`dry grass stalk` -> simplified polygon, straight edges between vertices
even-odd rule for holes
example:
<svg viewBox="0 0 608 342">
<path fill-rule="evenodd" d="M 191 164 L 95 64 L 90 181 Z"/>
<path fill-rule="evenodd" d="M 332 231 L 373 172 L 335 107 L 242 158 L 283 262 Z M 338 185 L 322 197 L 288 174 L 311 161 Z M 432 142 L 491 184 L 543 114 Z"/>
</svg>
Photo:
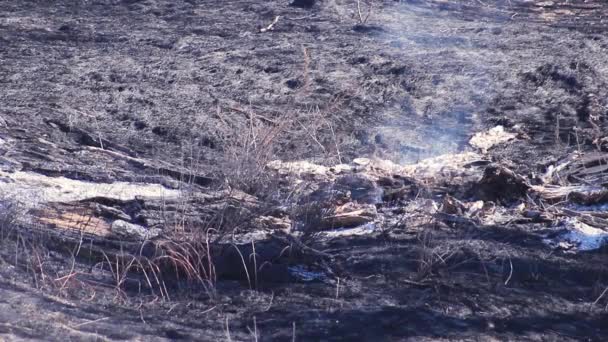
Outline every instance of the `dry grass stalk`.
<svg viewBox="0 0 608 342">
<path fill-rule="evenodd" d="M 356 0 L 358 19 L 359 19 L 359 23 L 363 25 L 367 23 L 372 12 L 373 3 L 369 1 L 367 13 L 364 16 L 362 12 L 361 0 Z"/>
<path fill-rule="evenodd" d="M 434 246 L 434 239 L 432 233 L 426 229 L 425 231 L 421 232 L 418 238 L 419 242 L 419 254 L 417 274 L 417 281 L 423 280 L 435 273 L 439 268 L 447 266 L 447 262 L 457 254 L 458 250 L 457 248 Z"/>
</svg>

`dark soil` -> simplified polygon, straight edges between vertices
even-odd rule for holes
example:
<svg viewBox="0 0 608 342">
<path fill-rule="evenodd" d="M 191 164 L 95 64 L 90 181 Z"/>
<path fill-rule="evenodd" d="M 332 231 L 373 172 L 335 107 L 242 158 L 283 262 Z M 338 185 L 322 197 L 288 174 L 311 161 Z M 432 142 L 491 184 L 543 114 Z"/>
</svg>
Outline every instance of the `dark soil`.
<svg viewBox="0 0 608 342">
<path fill-rule="evenodd" d="M 359 23 L 354 0 L 318 0 L 311 6 L 290 6 L 291 1 L 95 0 L 24 1 L 0 1 L 0 171 L 20 170 L 97 182 L 144 181 L 178 187 L 186 180 L 200 190 L 224 186 L 222 176 L 234 177 L 235 159 L 256 156 L 255 164 L 275 158 L 286 160 L 312 159 L 321 163 L 347 162 L 359 156 L 376 156 L 404 163 L 439 154 L 465 150 L 471 134 L 499 124 L 519 133 L 517 142 L 493 149 L 491 158 L 530 178 L 572 151 L 607 151 L 608 107 L 608 5 L 601 1 L 448 0 L 376 1 L 368 23 Z M 235 277 L 222 277 L 212 290 L 177 281 L 172 286 L 170 300 L 162 300 L 128 282 L 121 294 L 84 261 L 74 261 L 43 243 L 3 238 L 0 265 L 0 335 L 8 340 L 283 340 L 314 341 L 423 340 L 604 341 L 608 336 L 607 296 L 600 296 L 608 286 L 608 264 L 605 250 L 575 254 L 555 251 L 542 242 L 546 223 L 512 223 L 494 226 L 405 221 L 373 236 L 311 243 L 332 257 L 305 264 L 309 271 L 325 275 L 319 280 L 264 278 L 256 285 Z M 33 266 L 64 271 L 72 268 L 84 275 L 69 283 L 61 279 L 44 279 Z M 259 132 L 270 152 L 262 154 L 249 149 L 253 131 Z M 390 219 L 396 215 L 389 206 L 377 206 Z M 258 32 L 280 16 L 273 31 Z M 251 193 L 259 188 L 234 182 Z"/>
</svg>

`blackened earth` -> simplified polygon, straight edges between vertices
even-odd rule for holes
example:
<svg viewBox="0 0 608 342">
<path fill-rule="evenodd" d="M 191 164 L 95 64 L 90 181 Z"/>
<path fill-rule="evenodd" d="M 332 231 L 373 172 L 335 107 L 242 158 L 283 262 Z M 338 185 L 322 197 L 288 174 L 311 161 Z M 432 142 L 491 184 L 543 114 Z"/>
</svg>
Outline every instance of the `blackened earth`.
<svg viewBox="0 0 608 342">
<path fill-rule="evenodd" d="M 171 183 L 185 174 L 165 171 L 96 153 L 89 147 L 110 148 L 126 155 L 172 165 L 171 170 L 186 166 L 201 175 L 200 185 L 209 185 L 226 173 L 235 143 L 253 127 L 290 127 L 277 137 L 272 156 L 286 161 L 311 158 L 324 163 L 347 162 L 356 157 L 371 155 L 408 163 L 433 155 L 464 150 L 472 133 L 500 124 L 528 138 L 491 151 L 493 158 L 526 175 L 535 174 L 574 149 L 601 150 L 607 126 L 608 70 L 605 57 L 608 50 L 608 5 L 601 1 L 523 1 L 519 0 L 375 1 L 368 21 L 360 24 L 355 1 L 319 0 L 312 6 L 291 6 L 289 1 L 56 0 L 0 2 L 0 166 L 3 171 L 21 170 L 100 182 L 121 180 Z M 335 273 L 317 281 L 262 282 L 253 291 L 245 280 L 220 279 L 215 290 L 188 287 L 176 292 L 169 302 L 138 294 L 119 299 L 111 286 L 88 287 L 65 294 L 55 289 L 37 289 L 39 281 L 31 270 L 15 266 L 20 244 L 3 241 L 0 288 L 0 331 L 7 340 L 256 340 L 263 340 L 337 341 L 372 340 L 605 340 L 608 335 L 608 316 L 602 291 L 608 287 L 608 269 L 605 251 L 571 254 L 553 252 L 536 233 L 543 225 L 515 224 L 488 227 L 434 226 L 432 245 L 450 253 L 450 259 L 435 271 L 422 277 L 420 227 L 403 227 L 393 233 L 364 238 L 338 240 L 323 248 L 333 256 L 330 267 Z M 68 268 L 71 261 L 62 254 L 47 251 L 50 262 Z M 273 30 L 260 33 L 279 16 Z"/>
</svg>

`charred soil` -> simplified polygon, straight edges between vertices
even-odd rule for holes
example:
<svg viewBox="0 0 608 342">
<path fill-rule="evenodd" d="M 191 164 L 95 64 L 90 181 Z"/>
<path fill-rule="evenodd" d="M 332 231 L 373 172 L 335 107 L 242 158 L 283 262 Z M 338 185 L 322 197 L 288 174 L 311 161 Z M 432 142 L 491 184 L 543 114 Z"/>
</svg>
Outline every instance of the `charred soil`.
<svg viewBox="0 0 608 342">
<path fill-rule="evenodd" d="M 601 238 L 608 235 L 608 62 L 608 6 L 602 1 L 447 0 L 357 1 L 342 0 L 282 1 L 56 0 L 0 2 L 0 336 L 7 340 L 296 340 L 300 341 L 437 340 L 606 340 L 608 336 L 608 258 Z M 479 132 L 489 143 L 480 147 L 468 142 Z"/>
</svg>

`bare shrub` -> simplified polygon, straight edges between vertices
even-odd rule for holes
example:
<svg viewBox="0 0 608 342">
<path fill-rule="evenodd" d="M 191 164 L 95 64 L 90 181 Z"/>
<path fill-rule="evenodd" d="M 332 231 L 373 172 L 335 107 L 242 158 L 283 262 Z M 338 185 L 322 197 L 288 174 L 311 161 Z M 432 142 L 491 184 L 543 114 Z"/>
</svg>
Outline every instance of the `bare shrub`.
<svg viewBox="0 0 608 342">
<path fill-rule="evenodd" d="M 266 166 L 271 160 L 275 159 L 278 148 L 278 142 L 281 136 L 287 133 L 293 121 L 288 118 L 283 118 L 276 122 L 268 124 L 257 115 L 250 111 L 246 113 L 249 116 L 247 126 L 243 127 L 235 127 L 223 137 L 224 152 L 222 167 L 222 172 L 229 187 L 240 189 L 248 193 L 258 194 L 264 190 L 270 180 L 269 175 L 265 170 Z"/>
<path fill-rule="evenodd" d="M 359 24 L 363 25 L 367 23 L 372 12 L 373 5 L 373 1 L 368 1 L 367 4 L 367 10 L 365 14 L 364 15 L 364 11 L 362 8 L 362 1 L 360 0 L 356 0 L 357 12 L 359 23 Z"/>
<path fill-rule="evenodd" d="M 459 250 L 453 246 L 437 244 L 434 238 L 432 231 L 430 229 L 426 229 L 418 235 L 418 259 L 417 280 L 419 281 L 423 280 L 436 273 L 440 269 L 448 266 L 448 261 L 454 257 L 458 252 Z"/>
<path fill-rule="evenodd" d="M 296 204 L 292 210 L 293 211 L 292 216 L 296 218 L 297 222 L 300 222 L 301 226 L 299 228 L 304 234 L 301 238 L 305 244 L 306 243 L 313 238 L 314 234 L 323 229 L 327 223 L 326 219 L 334 214 L 334 208 L 326 204 L 315 202 L 307 202 L 309 203 Z"/>
<path fill-rule="evenodd" d="M 280 156 L 292 156 L 286 159 L 306 159 L 320 160 L 330 163 L 342 160 L 340 148 L 341 142 L 336 136 L 334 128 L 336 124 L 324 113 L 340 105 L 339 99 L 335 99 L 324 111 L 319 108 L 312 108 L 306 111 L 292 111 L 284 114 L 275 120 L 248 110 L 242 110 L 248 117 L 247 123 L 243 124 L 225 117 L 225 124 L 217 130 L 220 136 L 223 155 L 220 157 L 221 175 L 230 188 L 240 189 L 248 193 L 263 197 L 268 190 L 276 189 L 273 177 L 266 169 L 266 165 Z"/>
<path fill-rule="evenodd" d="M 0 196 L 0 234 L 3 239 L 14 230 L 15 226 L 18 222 L 19 218 L 24 214 L 22 206 L 13 198 L 5 196 Z"/>
</svg>

